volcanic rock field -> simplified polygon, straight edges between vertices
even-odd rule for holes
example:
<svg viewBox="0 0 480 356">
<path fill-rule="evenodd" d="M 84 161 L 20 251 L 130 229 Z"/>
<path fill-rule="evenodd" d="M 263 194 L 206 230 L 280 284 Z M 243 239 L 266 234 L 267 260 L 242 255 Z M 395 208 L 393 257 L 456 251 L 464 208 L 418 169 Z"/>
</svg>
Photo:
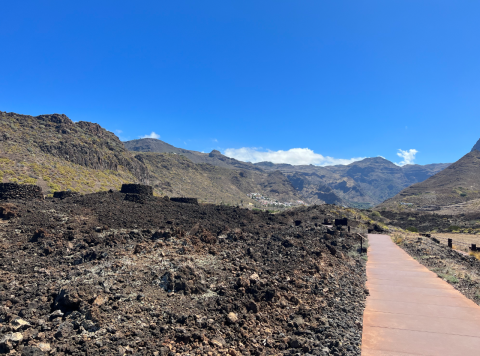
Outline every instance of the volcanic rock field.
<svg viewBox="0 0 480 356">
<path fill-rule="evenodd" d="M 172 201 L 167 197 L 110 191 L 90 194 L 41 199 L 11 199 L 0 201 L 0 352 L 22 355 L 306 355 L 360 355 L 363 310 L 368 292 L 365 288 L 365 258 L 360 254 L 358 235 L 348 226 L 325 226 L 323 221 L 343 218 L 356 219 L 355 224 L 366 227 L 353 210 L 329 205 L 298 208 L 279 214 L 248 210 L 230 206 L 206 205 Z"/>
</svg>

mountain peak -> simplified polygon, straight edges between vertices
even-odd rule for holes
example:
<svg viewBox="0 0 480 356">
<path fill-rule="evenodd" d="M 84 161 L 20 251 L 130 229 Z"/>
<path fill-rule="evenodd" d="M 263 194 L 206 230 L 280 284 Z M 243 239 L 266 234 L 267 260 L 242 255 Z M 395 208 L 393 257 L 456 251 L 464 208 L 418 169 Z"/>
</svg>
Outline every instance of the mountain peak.
<svg viewBox="0 0 480 356">
<path fill-rule="evenodd" d="M 378 166 L 384 166 L 399 167 L 392 162 L 382 157 L 370 157 L 362 160 L 353 162 L 348 165 L 351 166 L 369 166 L 373 165 Z"/>
<path fill-rule="evenodd" d="M 480 138 L 475 145 L 473 147 L 471 151 L 478 150 L 476 151 L 480 151 Z"/>
<path fill-rule="evenodd" d="M 209 157 L 223 156 L 220 151 L 216 150 L 212 150 L 209 154 Z"/>
</svg>

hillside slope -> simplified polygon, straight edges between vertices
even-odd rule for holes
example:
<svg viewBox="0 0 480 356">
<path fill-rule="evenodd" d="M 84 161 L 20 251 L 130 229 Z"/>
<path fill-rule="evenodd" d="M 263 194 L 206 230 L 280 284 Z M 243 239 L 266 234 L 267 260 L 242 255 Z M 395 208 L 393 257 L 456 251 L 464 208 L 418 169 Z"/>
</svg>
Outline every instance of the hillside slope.
<svg viewBox="0 0 480 356">
<path fill-rule="evenodd" d="M 431 207 L 432 209 L 466 202 L 480 198 L 480 150 L 473 150 L 442 171 L 422 182 L 413 185 L 403 190 L 397 195 L 380 205 L 381 208 L 394 209 L 401 207 L 407 207 L 412 209 L 421 208 L 427 206 Z"/>
<path fill-rule="evenodd" d="M 293 202 L 301 198 L 286 177 L 279 172 L 262 172 L 238 169 L 232 169 L 215 166 L 204 163 L 194 163 L 185 156 L 176 154 L 142 152 L 134 156 L 148 167 L 150 174 L 150 182 L 158 192 L 171 196 L 182 196 L 197 197 L 201 201 L 219 204 L 224 203 L 232 205 L 247 205 L 251 202 L 255 206 L 262 206 L 246 196 L 250 193 L 259 193 L 280 202 Z"/>
<path fill-rule="evenodd" d="M 125 149 L 121 141 L 112 133 L 105 130 L 97 124 L 86 122 L 73 122 L 67 116 L 58 114 L 49 115 L 31 116 L 12 113 L 0 112 L 0 182 L 13 182 L 37 184 L 41 186 L 45 194 L 55 191 L 68 189 L 84 193 L 113 188 L 118 189 L 123 182 L 148 182 L 148 170 L 145 165 L 133 157 L 131 153 Z"/>
</svg>

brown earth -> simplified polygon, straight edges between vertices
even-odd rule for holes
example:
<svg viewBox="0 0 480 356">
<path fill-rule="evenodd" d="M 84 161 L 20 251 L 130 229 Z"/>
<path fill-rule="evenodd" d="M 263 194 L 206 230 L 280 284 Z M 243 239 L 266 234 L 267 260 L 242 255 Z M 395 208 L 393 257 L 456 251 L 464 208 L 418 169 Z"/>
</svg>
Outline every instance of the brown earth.
<svg viewBox="0 0 480 356">
<path fill-rule="evenodd" d="M 177 203 L 154 196 L 132 199 L 135 194 L 102 192 L 88 195 L 32 201 L 10 200 L 4 203 L 0 231 L 0 351 L 33 355 L 55 354 L 59 355 L 116 354 L 155 355 L 195 354 L 250 355 L 360 355 L 360 348 L 365 291 L 365 261 L 358 253 L 358 240 L 343 227 L 331 229 L 320 224 L 326 218 L 353 217 L 352 211 L 328 205 L 297 209 L 276 215 L 232 207 Z"/>
</svg>

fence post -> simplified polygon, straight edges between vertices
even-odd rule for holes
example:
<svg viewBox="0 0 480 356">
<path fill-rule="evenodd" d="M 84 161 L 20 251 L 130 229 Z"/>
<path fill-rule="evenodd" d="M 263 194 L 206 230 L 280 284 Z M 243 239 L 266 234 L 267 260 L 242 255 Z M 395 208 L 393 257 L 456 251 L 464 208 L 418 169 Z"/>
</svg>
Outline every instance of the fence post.
<svg viewBox="0 0 480 356">
<path fill-rule="evenodd" d="M 448 239 L 448 246 L 449 248 L 453 248 L 453 243 L 452 239 Z"/>
<path fill-rule="evenodd" d="M 471 247 L 471 251 L 475 252 L 476 250 L 477 252 L 476 244 L 472 244 Z"/>
</svg>

